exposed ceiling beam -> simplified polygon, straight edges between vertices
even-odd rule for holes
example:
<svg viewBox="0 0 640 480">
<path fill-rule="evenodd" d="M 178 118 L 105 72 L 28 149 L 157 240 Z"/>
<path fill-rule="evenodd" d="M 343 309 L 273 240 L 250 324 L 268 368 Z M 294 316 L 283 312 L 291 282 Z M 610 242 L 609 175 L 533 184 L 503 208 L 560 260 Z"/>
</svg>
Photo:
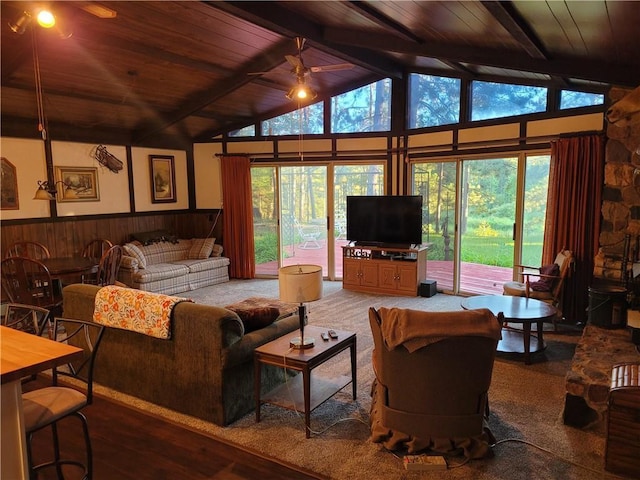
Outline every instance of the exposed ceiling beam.
<svg viewBox="0 0 640 480">
<path fill-rule="evenodd" d="M 496 1 L 481 1 L 482 4 L 489 12 L 525 50 L 532 58 L 543 59 L 547 59 L 548 57 L 541 43 L 527 24 L 514 9 L 510 2 Z"/>
<path fill-rule="evenodd" d="M 254 71 L 268 71 L 282 64 L 285 55 L 290 53 L 291 47 L 289 39 L 279 42 L 267 51 L 251 59 L 229 77 L 211 85 L 204 91 L 197 92 L 183 102 L 181 108 L 159 119 L 152 124 L 138 128 L 134 135 L 134 141 L 140 141 L 168 127 L 201 110 L 210 104 L 248 83 L 256 80 L 255 76 L 249 74 Z"/>
<path fill-rule="evenodd" d="M 328 43 L 324 37 L 324 27 L 300 15 L 273 2 L 237 1 L 213 2 L 205 2 L 213 7 L 221 10 L 289 38 L 300 36 L 305 38 L 308 45 L 373 72 L 381 77 L 402 78 L 403 74 L 403 68 L 391 59 L 376 53 L 369 49 L 355 48 L 351 46 Z"/>
<path fill-rule="evenodd" d="M 352 9 L 371 21 L 386 29 L 391 29 L 402 38 L 421 44 L 425 44 L 424 40 L 402 25 L 365 2 L 361 1 L 344 2 Z M 470 74 L 474 72 L 459 63 L 446 60 L 442 60 L 445 64 L 454 70 L 464 74 Z"/>
<path fill-rule="evenodd" d="M 371 5 L 362 1 L 350 1 L 345 3 L 349 8 L 357 12 L 374 23 L 387 29 L 390 28 L 402 38 L 419 43 L 423 43 L 423 40 L 401 24 L 376 9 Z"/>
<path fill-rule="evenodd" d="M 421 46 L 394 36 L 349 29 L 327 27 L 325 31 L 325 37 L 332 42 L 366 48 L 447 60 L 457 62 L 469 63 L 521 71 L 583 79 L 592 81 L 615 84 L 623 86 L 636 86 L 640 81 L 640 73 L 628 65 L 606 64 L 599 62 L 588 62 L 583 59 L 570 58 L 538 59 L 527 57 L 518 52 L 502 50 L 430 43 Z"/>
</svg>

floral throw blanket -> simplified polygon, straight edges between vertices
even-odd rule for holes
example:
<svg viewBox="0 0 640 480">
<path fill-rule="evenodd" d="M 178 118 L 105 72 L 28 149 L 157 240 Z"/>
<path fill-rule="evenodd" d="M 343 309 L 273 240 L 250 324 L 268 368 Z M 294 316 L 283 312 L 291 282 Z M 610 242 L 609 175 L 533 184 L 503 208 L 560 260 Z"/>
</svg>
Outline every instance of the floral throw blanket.
<svg viewBox="0 0 640 480">
<path fill-rule="evenodd" d="M 169 339 L 171 335 L 171 327 L 170 323 L 172 310 L 176 304 L 185 301 L 193 301 L 188 299 L 115 286 L 105 286 L 99 290 L 96 296 L 93 318 L 94 322 L 111 327 L 130 330 L 161 339 Z"/>
</svg>

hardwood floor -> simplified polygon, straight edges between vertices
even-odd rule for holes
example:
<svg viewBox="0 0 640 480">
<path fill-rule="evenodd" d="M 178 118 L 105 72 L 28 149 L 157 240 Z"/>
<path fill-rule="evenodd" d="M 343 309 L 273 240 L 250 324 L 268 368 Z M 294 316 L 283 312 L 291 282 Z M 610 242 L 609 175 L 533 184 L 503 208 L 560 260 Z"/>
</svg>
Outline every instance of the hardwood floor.
<svg viewBox="0 0 640 480">
<path fill-rule="evenodd" d="M 88 420 L 93 449 L 94 469 L 94 480 L 219 480 L 251 480 L 259 478 L 265 480 L 308 480 L 325 478 L 310 472 L 304 472 L 189 429 L 161 418 L 96 395 L 93 404 L 83 410 Z M 73 417 L 59 423 L 63 457 L 83 460 L 84 450 L 80 422 Z M 47 428 L 35 434 L 32 443 L 34 463 L 50 459 L 51 445 L 51 429 Z M 49 386 L 45 378 L 40 378 L 24 385 L 24 390 Z M 39 480 L 55 479 L 55 469 L 39 476 Z M 77 470 L 72 471 L 70 466 L 68 479 L 78 478 Z"/>
</svg>

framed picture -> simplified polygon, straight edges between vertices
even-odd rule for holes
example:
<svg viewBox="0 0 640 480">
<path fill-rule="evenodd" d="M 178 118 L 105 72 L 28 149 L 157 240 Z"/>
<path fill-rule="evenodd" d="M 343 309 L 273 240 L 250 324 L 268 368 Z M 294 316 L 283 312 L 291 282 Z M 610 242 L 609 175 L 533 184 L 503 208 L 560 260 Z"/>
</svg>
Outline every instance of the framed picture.
<svg viewBox="0 0 640 480">
<path fill-rule="evenodd" d="M 151 184 L 152 203 L 168 203 L 177 201 L 175 190 L 175 165 L 173 156 L 149 155 L 150 162 Z"/>
<path fill-rule="evenodd" d="M 19 204 L 16 167 L 5 157 L 1 157 L 1 186 L 0 190 L 1 198 L 1 210 L 15 210 L 19 209 Z"/>
<path fill-rule="evenodd" d="M 61 166 L 56 168 L 56 176 L 57 202 L 97 201 L 99 201 L 99 190 L 97 172 L 97 168 L 91 167 L 67 167 Z M 59 183 L 57 182 L 63 182 L 64 184 Z"/>
</svg>

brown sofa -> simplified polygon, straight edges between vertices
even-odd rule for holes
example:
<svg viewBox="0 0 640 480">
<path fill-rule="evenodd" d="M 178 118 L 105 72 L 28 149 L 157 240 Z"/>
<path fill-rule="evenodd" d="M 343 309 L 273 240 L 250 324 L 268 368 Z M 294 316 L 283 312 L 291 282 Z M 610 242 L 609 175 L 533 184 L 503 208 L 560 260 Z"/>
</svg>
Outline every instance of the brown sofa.
<svg viewBox="0 0 640 480">
<path fill-rule="evenodd" d="M 376 378 L 372 392 L 371 420 L 371 441 L 382 444 L 389 450 L 406 449 L 410 453 L 429 451 L 440 454 L 455 454 L 462 450 L 466 458 L 480 458 L 492 455 L 489 445 L 495 441 L 485 421 L 488 410 L 488 394 L 497 344 L 500 338 L 501 324 L 491 312 L 487 309 L 449 312 L 429 312 L 396 308 L 370 309 L 368 314 L 374 341 L 373 364 Z"/>
<path fill-rule="evenodd" d="M 96 361 L 94 377 L 96 383 L 165 407 L 221 425 L 231 423 L 255 408 L 253 351 L 257 347 L 299 327 L 298 315 L 283 316 L 267 326 L 245 334 L 243 324 L 237 314 L 225 308 L 198 304 L 191 302 L 181 302 L 174 307 L 171 328 L 171 338 L 166 340 L 116 328 L 107 328 Z M 100 287 L 84 284 L 72 284 L 63 289 L 63 308 L 65 317 L 92 321 L 96 294 Z M 262 368 L 262 387 L 265 393 L 284 381 L 283 369 L 267 366 Z"/>
</svg>

